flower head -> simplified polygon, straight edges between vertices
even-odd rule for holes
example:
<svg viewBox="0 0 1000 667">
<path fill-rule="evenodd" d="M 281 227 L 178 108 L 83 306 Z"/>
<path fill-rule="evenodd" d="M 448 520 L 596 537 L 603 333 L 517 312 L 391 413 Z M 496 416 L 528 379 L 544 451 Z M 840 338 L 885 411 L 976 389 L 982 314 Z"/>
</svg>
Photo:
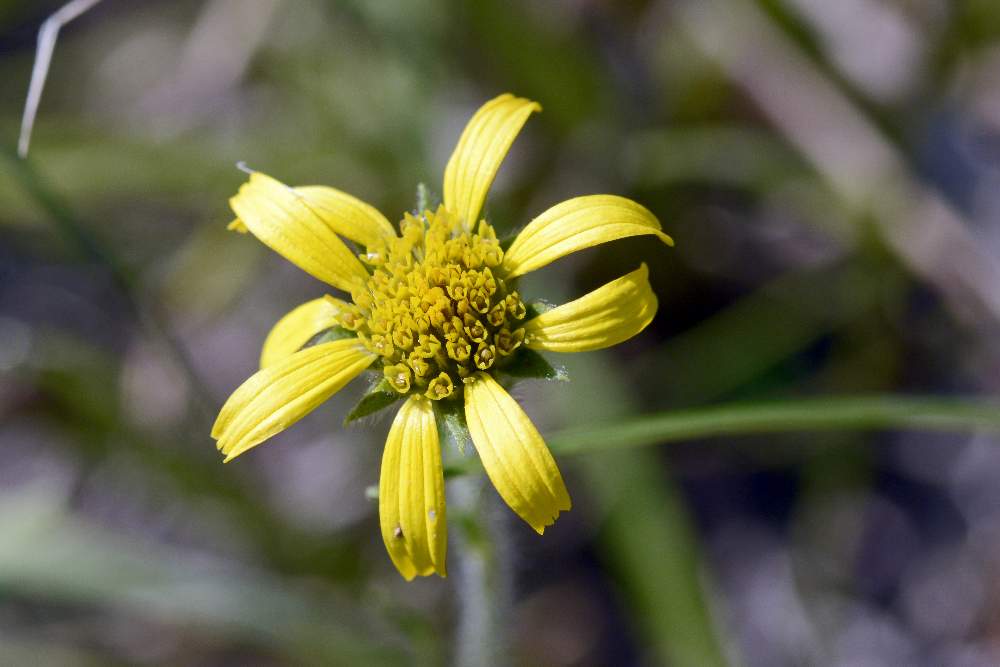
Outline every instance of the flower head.
<svg viewBox="0 0 1000 667">
<path fill-rule="evenodd" d="M 238 217 L 231 228 L 249 233 L 304 270 L 350 296 L 350 302 L 328 296 L 296 307 L 276 324 L 263 345 L 260 369 L 237 389 L 222 408 L 212 433 L 227 462 L 293 424 L 366 370 L 376 372 L 376 405 L 404 399 L 388 434 L 380 472 L 379 509 L 383 540 L 394 564 L 405 578 L 434 573 L 445 575 L 446 515 L 438 417 L 446 409 L 463 420 L 490 480 L 506 503 L 539 533 L 572 505 L 561 474 L 543 439 L 499 381 L 535 351 L 572 352 L 595 350 L 619 343 L 646 328 L 657 308 L 645 265 L 572 302 L 536 314 L 517 291 L 517 278 L 577 250 L 628 236 L 653 235 L 671 245 L 653 214 L 632 200 L 610 195 L 581 196 L 553 206 L 530 222 L 504 252 L 492 226 L 479 216 L 488 190 L 509 147 L 531 113 L 541 109 L 536 103 L 506 94 L 487 102 L 470 120 L 445 170 L 442 206 L 405 214 L 397 229 L 374 208 L 336 189 L 321 186 L 291 187 L 256 172 L 229 202 Z M 356 255 L 343 239 L 365 249 Z"/>
<path fill-rule="evenodd" d="M 472 232 L 442 205 L 435 212 L 425 211 L 418 216 L 405 214 L 400 226 L 400 236 L 372 245 L 362 257 L 372 272 L 364 284 L 352 290 L 353 305 L 344 306 L 338 318 L 343 327 L 354 332 L 365 347 L 379 358 L 387 384 L 401 395 L 422 395 L 434 401 L 450 398 L 477 370 L 486 371 L 519 348 L 524 338 L 523 320 L 527 311 L 516 290 L 494 275 L 504 256 L 492 227 L 482 220 Z"/>
</svg>

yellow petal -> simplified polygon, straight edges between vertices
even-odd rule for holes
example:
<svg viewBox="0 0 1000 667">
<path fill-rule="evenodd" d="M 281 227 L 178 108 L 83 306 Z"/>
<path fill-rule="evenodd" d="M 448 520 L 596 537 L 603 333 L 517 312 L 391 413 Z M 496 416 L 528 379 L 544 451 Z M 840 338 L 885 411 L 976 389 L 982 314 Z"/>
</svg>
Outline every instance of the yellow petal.
<svg viewBox="0 0 1000 667">
<path fill-rule="evenodd" d="M 314 409 L 362 372 L 375 360 L 375 356 L 366 350 L 357 339 L 344 339 L 310 347 L 295 353 L 256 373 L 244 382 L 229 398 L 220 412 L 212 431 L 212 437 L 218 440 L 217 447 L 226 457 L 227 462 L 290 426 Z"/>
<path fill-rule="evenodd" d="M 444 205 L 470 228 L 476 224 L 488 191 L 503 160 L 518 133 L 532 112 L 541 111 L 540 105 L 530 100 L 516 97 L 508 93 L 499 96 L 485 103 L 473 116 L 466 126 L 445 170 L 443 191 Z"/>
<path fill-rule="evenodd" d="M 652 234 L 668 245 L 673 245 L 673 240 L 661 231 L 660 223 L 652 213 L 632 200 L 614 195 L 591 195 L 568 200 L 554 206 L 535 218 L 523 229 L 505 254 L 503 264 L 512 278 L 539 268 L 570 253 L 610 241 L 631 236 Z"/>
<path fill-rule="evenodd" d="M 326 296 L 305 303 L 295 308 L 280 319 L 271 330 L 266 339 L 262 349 L 260 364 L 262 368 L 272 365 L 276 362 L 298 351 L 316 335 L 338 324 L 337 314 L 347 305 L 344 301 Z"/>
<path fill-rule="evenodd" d="M 491 377 L 484 373 L 477 373 L 472 381 L 465 385 L 465 411 L 468 428 L 487 474 L 500 495 L 513 511 L 526 521 L 539 533 L 554 522 L 560 511 L 570 510 L 571 502 L 557 465 L 539 433 L 515 400 Z"/>
<path fill-rule="evenodd" d="M 351 288 L 367 279 L 368 274 L 355 255 L 336 234 L 334 230 L 307 205 L 303 198 L 291 188 L 268 176 L 255 171 L 230 201 L 231 207 L 245 227 L 267 246 L 315 277 L 348 293 Z"/>
<path fill-rule="evenodd" d="M 379 511 L 382 536 L 391 559 L 404 578 L 411 580 L 417 575 L 425 576 L 435 573 L 446 577 L 445 563 L 447 539 L 445 496 L 440 444 L 433 410 L 430 400 L 414 395 L 405 402 L 396 416 L 389 433 L 382 459 L 379 489 Z"/>
<path fill-rule="evenodd" d="M 393 226 L 379 211 L 370 205 L 348 194 L 327 186 L 300 186 L 293 189 L 302 196 L 309 207 L 338 234 L 367 247 L 377 246 L 380 242 L 387 241 L 396 236 Z"/>
<path fill-rule="evenodd" d="M 532 349 L 556 352 L 580 352 L 600 349 L 617 344 L 641 332 L 651 321 L 657 310 L 657 300 L 648 281 L 648 269 L 643 263 L 638 269 L 599 288 L 575 300 L 541 314 L 525 323 L 525 345 Z"/>
</svg>

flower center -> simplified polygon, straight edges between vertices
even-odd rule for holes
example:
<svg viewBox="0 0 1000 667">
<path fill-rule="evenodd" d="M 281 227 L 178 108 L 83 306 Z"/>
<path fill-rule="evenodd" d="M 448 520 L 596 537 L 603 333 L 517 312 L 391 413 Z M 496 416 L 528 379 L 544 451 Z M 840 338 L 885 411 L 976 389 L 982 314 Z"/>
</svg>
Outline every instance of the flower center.
<svg viewBox="0 0 1000 667">
<path fill-rule="evenodd" d="M 419 393 L 438 401 L 461 391 L 462 381 L 479 370 L 488 371 L 522 344 L 525 335 L 521 323 L 527 311 L 517 292 L 511 290 L 497 274 L 504 255 L 492 227 L 481 220 L 475 234 L 441 206 L 436 212 L 425 211 L 419 217 L 406 213 L 400 227 L 401 236 L 360 256 L 373 270 L 366 286 L 351 293 L 355 305 L 340 315 L 341 325 L 355 331 L 370 351 L 379 356 L 386 382 L 400 394 Z"/>
</svg>

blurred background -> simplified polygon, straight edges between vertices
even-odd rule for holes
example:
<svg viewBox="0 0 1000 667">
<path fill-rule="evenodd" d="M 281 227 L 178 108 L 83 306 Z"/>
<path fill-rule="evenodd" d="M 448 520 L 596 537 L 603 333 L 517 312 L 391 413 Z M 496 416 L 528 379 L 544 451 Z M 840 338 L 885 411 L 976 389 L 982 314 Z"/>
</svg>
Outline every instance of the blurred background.
<svg viewBox="0 0 1000 667">
<path fill-rule="evenodd" d="M 367 487 L 375 483 L 388 420 L 340 426 L 360 387 L 345 392 L 274 441 L 223 467 L 208 432 L 220 403 L 254 368 L 268 327 L 293 305 L 323 294 L 322 285 L 248 237 L 227 232 L 229 198 L 246 177 L 233 166 L 239 160 L 291 184 L 329 184 L 361 197 L 393 219 L 412 207 L 417 182 L 439 191 L 443 166 L 467 118 L 484 101 L 507 90 L 541 102 L 500 173 L 487 211 L 497 228 L 509 233 L 563 198 L 598 192 L 625 194 L 653 209 L 678 244 L 673 250 L 635 238 L 580 253 L 529 276 L 522 292 L 559 303 L 647 263 L 661 305 L 645 334 L 606 352 L 560 358 L 572 382 L 522 384 L 516 393 L 543 433 L 640 414 L 742 400 L 869 393 L 995 395 L 1000 387 L 1000 9 L 997 0 L 564 0 L 552 1 L 105 0 L 61 32 L 27 164 L 13 155 L 40 24 L 60 1 L 0 0 L 0 663 L 7 665 L 129 665 L 446 664 L 461 611 L 455 604 L 454 578 L 403 582 L 384 552 Z M 1000 665 L 1000 450 L 993 436 L 882 432 L 731 437 L 560 458 L 575 507 L 541 538 L 506 512 L 513 541 L 505 560 L 517 583 L 508 622 L 512 663 L 520 665 Z"/>
</svg>

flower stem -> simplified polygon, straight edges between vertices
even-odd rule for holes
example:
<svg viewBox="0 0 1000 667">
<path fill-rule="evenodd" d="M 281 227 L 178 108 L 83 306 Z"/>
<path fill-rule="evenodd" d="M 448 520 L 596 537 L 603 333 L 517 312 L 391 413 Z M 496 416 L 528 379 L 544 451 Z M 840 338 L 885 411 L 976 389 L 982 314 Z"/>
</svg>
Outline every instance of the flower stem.
<svg viewBox="0 0 1000 667">
<path fill-rule="evenodd" d="M 546 441 L 554 455 L 563 456 L 658 445 L 667 443 L 715 437 L 794 432 L 897 430 L 951 432 L 983 431 L 1000 432 L 1000 400 L 994 397 L 951 398 L 889 395 L 854 396 L 779 400 L 755 403 L 729 404 L 667 411 L 566 429 L 546 435 Z M 450 479 L 480 469 L 477 458 L 468 458 L 449 462 L 445 472 Z"/>
<path fill-rule="evenodd" d="M 563 455 L 643 446 L 708 437 L 803 431 L 874 430 L 962 431 L 981 430 L 1000 431 L 1000 403 L 994 397 L 967 399 L 886 395 L 817 398 L 725 405 L 669 411 L 583 427 L 575 427 L 551 435 L 548 441 L 553 452 Z"/>
<path fill-rule="evenodd" d="M 461 667 L 485 667 L 502 666 L 509 663 L 508 638 L 508 622 L 511 616 L 513 576 L 509 564 L 509 540 L 503 513 L 498 511 L 495 495 L 489 493 L 482 476 L 468 476 L 453 481 L 450 485 L 449 510 L 458 515 L 458 569 L 455 579 L 459 616 L 456 636 L 455 663 Z"/>
</svg>

